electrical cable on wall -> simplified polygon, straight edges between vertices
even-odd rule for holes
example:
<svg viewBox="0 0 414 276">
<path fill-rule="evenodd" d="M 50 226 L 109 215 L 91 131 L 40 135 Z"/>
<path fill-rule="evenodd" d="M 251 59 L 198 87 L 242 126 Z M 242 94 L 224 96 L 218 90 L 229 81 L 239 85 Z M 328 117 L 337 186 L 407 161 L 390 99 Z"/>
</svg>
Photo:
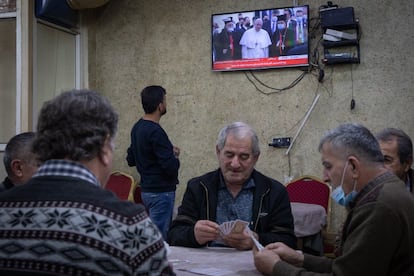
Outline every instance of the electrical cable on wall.
<svg viewBox="0 0 414 276">
<path fill-rule="evenodd" d="M 354 90 L 353 83 L 354 85 L 353 76 L 353 67 L 351 63 L 351 97 L 350 108 L 352 111 L 355 107 L 355 103 L 356 105 L 354 98 Z"/>
<path fill-rule="evenodd" d="M 312 73 L 313 70 L 318 70 L 318 74 L 314 76 L 316 76 L 319 82 L 322 82 L 325 75 L 324 71 L 320 63 L 319 58 L 319 49 L 321 42 L 321 36 L 317 43 L 315 48 L 310 52 L 309 59 L 309 65 L 307 69 L 302 71 L 300 75 L 288 85 L 286 87 L 280 88 L 273 87 L 265 83 L 259 79 L 253 71 L 249 71 L 250 75 L 245 71 L 243 71 L 248 81 L 254 86 L 256 90 L 263 94 L 268 95 L 270 94 L 281 93 L 290 89 L 297 85 L 304 77 L 308 73 Z M 309 39 L 315 38 L 315 33 L 319 30 L 320 22 L 320 18 L 311 18 L 308 23 L 311 24 L 311 22 L 316 20 L 316 22 L 310 29 L 309 35 Z M 261 86 L 271 91 L 267 92 L 263 89 L 261 89 Z"/>
<path fill-rule="evenodd" d="M 270 86 L 266 84 L 262 81 L 258 79 L 256 75 L 251 71 L 250 72 L 250 73 L 253 78 L 253 79 L 249 76 L 247 72 L 245 70 L 245 75 L 247 79 L 251 82 L 256 89 L 258 91 L 263 94 L 270 95 L 268 94 L 280 93 L 290 89 L 297 85 L 304 77 L 308 72 L 309 71 L 303 71 L 292 83 L 285 87 L 281 88 L 275 88 Z M 261 85 L 272 90 L 269 92 L 265 92 L 264 90 L 260 89 L 258 85 L 256 84 L 254 80 L 255 80 Z"/>
<path fill-rule="evenodd" d="M 315 97 L 313 102 L 310 108 L 306 114 L 304 119 L 301 124 L 297 132 L 293 138 L 290 145 L 285 154 L 288 155 L 296 140 L 296 139 L 300 133 L 304 126 L 312 111 L 319 99 L 320 95 L 319 92 Z"/>
</svg>

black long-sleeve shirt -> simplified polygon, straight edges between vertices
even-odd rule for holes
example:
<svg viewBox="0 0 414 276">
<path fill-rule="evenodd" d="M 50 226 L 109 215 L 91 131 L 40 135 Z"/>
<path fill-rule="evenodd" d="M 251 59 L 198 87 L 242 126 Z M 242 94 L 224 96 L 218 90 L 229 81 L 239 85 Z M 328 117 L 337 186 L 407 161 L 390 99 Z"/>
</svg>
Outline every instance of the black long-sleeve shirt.
<svg viewBox="0 0 414 276">
<path fill-rule="evenodd" d="M 158 123 L 148 120 L 140 119 L 133 127 L 131 131 L 131 144 L 128 149 L 126 159 L 129 166 L 136 166 L 137 170 L 141 177 L 141 181 L 140 185 L 143 192 L 166 192 L 175 191 L 178 183 L 178 172 L 180 164 L 179 159 L 175 157 L 172 144 L 163 128 Z"/>
</svg>

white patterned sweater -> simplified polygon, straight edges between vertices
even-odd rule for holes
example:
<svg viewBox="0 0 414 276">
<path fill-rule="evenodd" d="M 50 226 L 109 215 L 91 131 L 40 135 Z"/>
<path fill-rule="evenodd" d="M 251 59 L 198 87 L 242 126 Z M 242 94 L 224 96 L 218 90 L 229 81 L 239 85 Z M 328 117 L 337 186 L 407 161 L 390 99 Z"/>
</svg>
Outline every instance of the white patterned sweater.
<svg viewBox="0 0 414 276">
<path fill-rule="evenodd" d="M 35 176 L 28 183 L 0 193 L 0 275 L 33 275 L 37 273 L 43 275 L 175 275 L 167 261 L 166 250 L 161 235 L 154 223 L 149 218 L 143 206 L 131 202 L 121 201 L 112 193 L 81 179 L 67 176 Z"/>
</svg>

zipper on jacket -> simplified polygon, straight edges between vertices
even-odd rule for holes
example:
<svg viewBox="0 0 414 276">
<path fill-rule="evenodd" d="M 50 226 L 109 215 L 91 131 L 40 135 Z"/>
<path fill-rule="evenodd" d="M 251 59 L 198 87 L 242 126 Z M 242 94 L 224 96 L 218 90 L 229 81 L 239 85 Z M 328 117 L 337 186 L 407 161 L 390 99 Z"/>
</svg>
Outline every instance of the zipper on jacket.
<svg viewBox="0 0 414 276">
<path fill-rule="evenodd" d="M 208 190 L 204 183 L 201 180 L 200 182 L 201 186 L 204 188 L 205 192 L 206 202 L 206 206 L 207 220 L 210 220 L 209 211 L 209 203 L 208 194 Z"/>
<path fill-rule="evenodd" d="M 268 194 L 270 190 L 270 188 L 268 188 L 265 193 L 264 192 L 261 196 L 259 208 L 255 224 L 253 230 L 254 231 L 256 232 L 257 227 L 258 223 L 259 220 L 261 216 L 260 215 L 262 210 L 263 200 L 264 196 Z"/>
</svg>

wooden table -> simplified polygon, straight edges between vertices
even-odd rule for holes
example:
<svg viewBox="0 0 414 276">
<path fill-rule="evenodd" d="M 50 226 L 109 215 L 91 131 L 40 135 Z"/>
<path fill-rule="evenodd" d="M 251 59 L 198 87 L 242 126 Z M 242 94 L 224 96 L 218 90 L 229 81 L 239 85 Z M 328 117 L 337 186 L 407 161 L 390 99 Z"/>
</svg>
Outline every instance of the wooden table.
<svg viewBox="0 0 414 276">
<path fill-rule="evenodd" d="M 253 258 L 253 254 L 251 250 L 245 251 L 239 251 L 233 248 L 215 247 L 190 248 L 174 246 L 170 246 L 170 252 L 168 258 L 176 274 L 180 276 L 191 275 L 212 275 L 216 276 L 225 275 L 243 275 L 247 276 L 262 275 L 255 269 Z"/>
</svg>

